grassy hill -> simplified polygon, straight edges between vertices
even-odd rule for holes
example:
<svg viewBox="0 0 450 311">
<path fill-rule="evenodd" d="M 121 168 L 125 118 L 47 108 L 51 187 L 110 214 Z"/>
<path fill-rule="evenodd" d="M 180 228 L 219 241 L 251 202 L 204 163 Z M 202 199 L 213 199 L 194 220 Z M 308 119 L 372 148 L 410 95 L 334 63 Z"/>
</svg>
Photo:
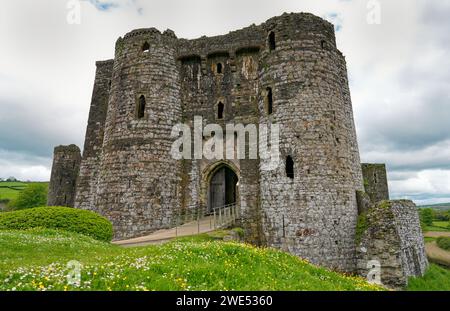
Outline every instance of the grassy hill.
<svg viewBox="0 0 450 311">
<path fill-rule="evenodd" d="M 208 235 L 204 235 L 181 239 L 162 245 L 130 248 L 123 248 L 104 242 L 100 242 L 78 234 L 51 230 L 35 229 L 28 231 L 0 231 L 0 290 L 230 290 L 379 290 L 383 288 L 368 284 L 364 279 L 339 274 L 311 264 L 294 256 L 276 250 L 259 248 L 245 244 L 219 241 Z M 66 277 L 73 269 L 68 262 L 77 259 L 81 264 L 81 283 L 79 287 L 67 284 Z"/>
</svg>

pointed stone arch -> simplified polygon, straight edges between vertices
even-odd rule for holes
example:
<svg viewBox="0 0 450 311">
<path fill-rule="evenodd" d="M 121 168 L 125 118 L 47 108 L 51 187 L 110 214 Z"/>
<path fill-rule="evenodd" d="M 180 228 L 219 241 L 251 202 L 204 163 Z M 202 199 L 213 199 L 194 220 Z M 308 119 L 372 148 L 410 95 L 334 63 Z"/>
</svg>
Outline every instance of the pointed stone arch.
<svg viewBox="0 0 450 311">
<path fill-rule="evenodd" d="M 235 192 L 235 203 L 239 202 L 239 189 L 240 171 L 238 167 L 232 161 L 226 160 L 220 160 L 209 165 L 202 171 L 201 186 L 201 203 L 205 208 L 207 212 L 212 208 L 211 201 L 211 196 L 210 192 L 211 188 L 211 183 L 218 172 L 219 173 L 223 168 L 233 173 L 236 178 Z M 227 192 L 227 189 L 225 189 L 225 195 L 231 195 L 231 193 Z M 226 196 L 224 200 L 227 200 Z M 225 175 L 225 179 L 227 178 Z"/>
</svg>

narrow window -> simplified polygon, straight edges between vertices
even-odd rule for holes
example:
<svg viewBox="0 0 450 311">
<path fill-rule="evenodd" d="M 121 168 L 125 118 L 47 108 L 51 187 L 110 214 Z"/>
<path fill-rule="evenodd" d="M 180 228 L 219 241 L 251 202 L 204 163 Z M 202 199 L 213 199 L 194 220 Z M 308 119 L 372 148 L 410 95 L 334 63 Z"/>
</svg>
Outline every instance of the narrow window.
<svg viewBox="0 0 450 311">
<path fill-rule="evenodd" d="M 275 50 L 276 46 L 275 39 L 275 34 L 273 31 L 269 33 L 268 41 L 269 45 L 269 49 L 270 51 Z"/>
<path fill-rule="evenodd" d="M 327 48 L 327 44 L 325 40 L 322 40 L 321 43 L 321 47 L 322 49 L 326 49 Z"/>
<path fill-rule="evenodd" d="M 144 117 L 146 103 L 145 96 L 143 95 L 141 95 L 139 99 L 137 110 L 137 118 L 140 119 Z"/>
<path fill-rule="evenodd" d="M 222 74 L 223 68 L 223 67 L 222 63 L 217 63 L 216 67 L 216 71 L 218 74 Z"/>
<path fill-rule="evenodd" d="M 267 114 L 271 115 L 273 112 L 273 98 L 272 89 L 269 87 L 267 87 L 266 90 L 266 106 Z"/>
<path fill-rule="evenodd" d="M 142 51 L 145 53 L 149 52 L 150 48 L 150 46 L 148 42 L 146 42 L 143 44 Z"/>
<path fill-rule="evenodd" d="M 222 102 L 219 102 L 217 108 L 218 109 L 217 112 L 217 118 L 219 119 L 223 119 L 224 105 Z"/>
<path fill-rule="evenodd" d="M 292 179 L 294 179 L 294 164 L 293 160 L 291 156 L 287 156 L 286 159 L 286 176 Z"/>
</svg>

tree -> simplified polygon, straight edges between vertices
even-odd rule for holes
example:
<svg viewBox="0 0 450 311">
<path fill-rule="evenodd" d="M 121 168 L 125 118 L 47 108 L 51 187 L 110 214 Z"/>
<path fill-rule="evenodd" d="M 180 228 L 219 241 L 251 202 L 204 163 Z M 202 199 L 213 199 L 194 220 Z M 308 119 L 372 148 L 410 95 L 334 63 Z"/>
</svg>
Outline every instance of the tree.
<svg viewBox="0 0 450 311">
<path fill-rule="evenodd" d="M 5 181 L 10 182 L 17 182 L 18 180 L 14 177 L 12 176 L 10 177 Z"/>
<path fill-rule="evenodd" d="M 434 216 L 435 219 L 439 221 L 450 221 L 450 213 L 447 211 L 435 211 Z"/>
<path fill-rule="evenodd" d="M 29 185 L 23 190 L 19 194 L 16 199 L 12 200 L 9 204 L 9 207 L 15 209 L 23 209 L 37 207 L 41 206 L 45 206 L 47 202 L 47 196 L 48 188 L 46 184 L 42 183 L 35 183 Z"/>
<path fill-rule="evenodd" d="M 433 210 L 429 208 L 424 209 L 420 210 L 420 220 L 424 225 L 428 226 L 432 226 L 433 224 Z"/>
</svg>

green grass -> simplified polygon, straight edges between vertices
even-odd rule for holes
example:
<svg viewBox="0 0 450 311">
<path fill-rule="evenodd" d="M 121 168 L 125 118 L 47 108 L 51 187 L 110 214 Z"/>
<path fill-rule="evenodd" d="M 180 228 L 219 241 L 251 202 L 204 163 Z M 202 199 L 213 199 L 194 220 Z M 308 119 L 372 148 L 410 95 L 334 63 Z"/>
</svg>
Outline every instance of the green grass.
<svg viewBox="0 0 450 311">
<path fill-rule="evenodd" d="M 184 238 L 161 245 L 130 248 L 123 248 L 73 233 L 52 230 L 35 229 L 27 231 L 0 231 L 0 290 L 184 290 L 378 290 L 382 288 L 367 283 L 361 278 L 347 276 L 312 265 L 305 261 L 283 252 L 272 249 L 265 249 L 234 242 L 222 242 L 217 240 L 222 234 L 218 234 L 212 237 L 205 234 L 189 238 Z M 72 271 L 66 264 L 74 259 L 81 263 L 81 282 L 79 286 L 67 284 L 66 276 Z"/>
<path fill-rule="evenodd" d="M 450 222 L 448 221 L 434 221 L 433 224 L 433 226 L 438 227 L 448 228 L 448 227 L 450 224 Z"/>
<path fill-rule="evenodd" d="M 410 278 L 407 290 L 412 291 L 450 291 L 450 270 L 439 266 L 435 264 L 430 264 L 429 268 L 424 276 L 419 278 Z"/>
<path fill-rule="evenodd" d="M 433 225 L 431 226 L 427 226 L 425 227 L 425 231 L 426 231 L 445 232 L 450 231 L 450 222 L 446 221 L 433 221 Z"/>
<path fill-rule="evenodd" d="M 23 182 L 0 182 L 0 200 L 5 200 L 10 201 L 16 198 L 20 192 L 21 191 L 25 189 L 28 185 L 33 184 L 38 182 L 29 182 L 31 183 Z"/>
<path fill-rule="evenodd" d="M 450 251 L 450 237 L 438 237 L 436 241 L 437 246 L 442 249 L 448 251 Z"/>
</svg>

